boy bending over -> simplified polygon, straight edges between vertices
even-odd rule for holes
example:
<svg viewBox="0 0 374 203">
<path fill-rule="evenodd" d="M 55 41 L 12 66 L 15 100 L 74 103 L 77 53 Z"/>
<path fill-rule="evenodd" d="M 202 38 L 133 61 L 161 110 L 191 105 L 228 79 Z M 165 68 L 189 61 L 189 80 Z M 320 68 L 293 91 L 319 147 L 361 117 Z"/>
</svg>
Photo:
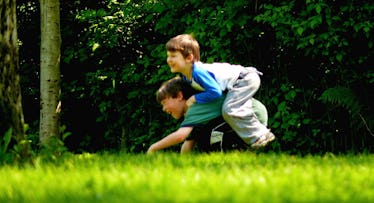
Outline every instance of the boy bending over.
<svg viewBox="0 0 374 203">
<path fill-rule="evenodd" d="M 150 146 L 147 153 L 152 153 L 156 151 L 164 149 L 180 143 L 184 142 L 181 148 L 181 153 L 183 153 L 191 151 L 194 145 L 196 140 L 204 136 L 210 138 L 210 129 L 204 130 L 204 134 L 198 133 L 193 137 L 189 137 L 189 136 L 195 128 L 207 128 L 208 123 L 213 120 L 221 117 L 221 108 L 225 97 L 221 97 L 211 102 L 201 104 L 197 103 L 190 106 L 187 105 L 187 99 L 195 92 L 186 81 L 183 80 L 179 77 L 175 77 L 163 83 L 156 93 L 157 102 L 161 103 L 163 111 L 169 114 L 176 119 L 183 119 L 179 129 Z M 266 125 L 267 121 L 267 112 L 263 104 L 255 100 L 254 105 L 254 109 L 257 109 L 257 115 L 262 118 L 262 122 Z"/>
</svg>

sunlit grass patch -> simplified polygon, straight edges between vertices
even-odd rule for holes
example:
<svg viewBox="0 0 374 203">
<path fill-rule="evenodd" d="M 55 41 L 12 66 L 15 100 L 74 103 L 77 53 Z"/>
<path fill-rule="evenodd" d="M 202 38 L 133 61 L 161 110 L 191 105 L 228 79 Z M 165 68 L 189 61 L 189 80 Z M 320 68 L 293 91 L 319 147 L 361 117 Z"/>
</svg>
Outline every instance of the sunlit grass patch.
<svg viewBox="0 0 374 203">
<path fill-rule="evenodd" d="M 0 202 L 368 202 L 374 199 L 374 176 L 373 178 L 374 155 L 320 156 L 310 156 L 302 157 L 278 154 L 267 154 L 241 153 L 232 153 L 194 154 L 183 156 L 171 153 L 159 153 L 149 156 L 142 154 L 135 155 L 129 154 L 92 154 L 72 155 L 63 158 L 56 163 L 48 163 L 38 160 L 35 165 L 22 168 L 7 166 L 0 167 Z"/>
</svg>

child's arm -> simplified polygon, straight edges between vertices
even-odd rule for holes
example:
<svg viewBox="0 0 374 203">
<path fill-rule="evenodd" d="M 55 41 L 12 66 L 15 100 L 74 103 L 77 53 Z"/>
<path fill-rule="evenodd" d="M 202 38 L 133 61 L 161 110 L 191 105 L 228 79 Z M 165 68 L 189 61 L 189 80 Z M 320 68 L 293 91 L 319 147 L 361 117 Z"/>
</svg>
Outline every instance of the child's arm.
<svg viewBox="0 0 374 203">
<path fill-rule="evenodd" d="M 199 85 L 203 88 L 203 91 L 194 95 L 196 103 L 208 103 L 217 99 L 221 97 L 222 95 L 222 91 L 220 86 L 213 76 L 207 71 L 203 69 L 201 69 L 195 68 L 193 76 L 193 80 Z"/>
<path fill-rule="evenodd" d="M 195 140 L 186 140 L 183 144 L 181 148 L 181 153 L 184 154 L 182 153 L 187 153 L 191 152 L 194 146 L 195 142 Z"/>
<path fill-rule="evenodd" d="M 180 143 L 184 141 L 192 131 L 193 129 L 193 127 L 181 127 L 176 131 L 172 133 L 155 143 L 150 146 L 147 152 L 149 154 L 159 150 L 161 150 Z"/>
</svg>

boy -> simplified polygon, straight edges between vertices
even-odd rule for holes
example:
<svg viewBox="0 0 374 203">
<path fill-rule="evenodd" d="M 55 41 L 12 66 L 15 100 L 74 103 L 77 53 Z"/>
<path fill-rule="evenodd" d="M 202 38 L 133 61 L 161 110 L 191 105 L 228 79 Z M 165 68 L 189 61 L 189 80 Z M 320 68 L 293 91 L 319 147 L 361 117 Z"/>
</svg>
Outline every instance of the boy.
<svg viewBox="0 0 374 203">
<path fill-rule="evenodd" d="M 189 107 L 186 104 L 186 100 L 195 92 L 186 81 L 183 80 L 179 77 L 175 77 L 163 83 L 156 93 L 157 100 L 163 107 L 163 111 L 172 115 L 173 118 L 178 119 L 184 118 L 179 129 L 150 146 L 147 153 L 152 153 L 159 150 L 184 142 L 181 149 L 181 153 L 190 152 L 195 144 L 195 140 L 205 140 L 210 139 L 210 133 L 211 129 L 207 126 L 212 122 L 213 127 L 215 125 L 221 116 L 221 108 L 224 98 L 223 96 L 221 98 L 209 103 L 199 104 L 195 104 Z M 267 110 L 260 102 L 256 101 L 254 103 L 257 114 L 260 117 L 264 118 L 263 122 L 267 123 Z M 205 148 L 209 149 L 208 144 L 205 144 Z M 203 129 L 203 131 L 197 131 L 198 128 Z"/>
<path fill-rule="evenodd" d="M 259 88 L 260 84 L 260 79 L 259 74 L 263 74 L 253 67 L 245 67 L 238 65 L 233 65 L 226 63 L 217 63 L 207 64 L 200 62 L 200 50 L 198 42 L 190 35 L 186 34 L 181 34 L 169 40 L 166 45 L 167 55 L 167 61 L 172 73 L 181 73 L 184 80 L 188 81 L 193 88 L 202 92 L 192 95 L 185 103 L 190 107 L 193 103 L 204 104 L 214 101 L 222 97 L 222 92 L 227 92 L 222 108 L 222 115 L 224 119 L 244 141 L 252 147 L 256 149 L 264 146 L 275 139 L 274 134 L 264 125 L 259 121 L 254 112 L 252 106 L 252 98 Z"/>
</svg>

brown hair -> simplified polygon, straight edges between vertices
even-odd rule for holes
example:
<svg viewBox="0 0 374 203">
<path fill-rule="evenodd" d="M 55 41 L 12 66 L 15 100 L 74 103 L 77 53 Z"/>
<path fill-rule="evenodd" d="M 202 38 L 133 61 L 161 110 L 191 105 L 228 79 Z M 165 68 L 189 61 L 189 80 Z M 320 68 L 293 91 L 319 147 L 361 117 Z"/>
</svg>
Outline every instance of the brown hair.
<svg viewBox="0 0 374 203">
<path fill-rule="evenodd" d="M 189 54 L 193 54 L 193 62 L 201 61 L 200 60 L 200 49 L 199 44 L 195 38 L 192 35 L 188 34 L 182 34 L 177 36 L 170 39 L 166 44 L 166 50 L 171 52 L 180 51 L 182 55 L 186 58 Z"/>
<path fill-rule="evenodd" d="M 182 92 L 183 96 L 183 99 L 187 99 L 191 96 L 196 93 L 196 90 L 195 90 L 190 86 L 188 82 L 183 80 L 180 76 L 177 76 L 164 82 L 162 84 L 156 93 L 156 99 L 159 103 L 163 100 L 169 97 L 173 98 L 177 97 L 179 92 Z"/>
</svg>

